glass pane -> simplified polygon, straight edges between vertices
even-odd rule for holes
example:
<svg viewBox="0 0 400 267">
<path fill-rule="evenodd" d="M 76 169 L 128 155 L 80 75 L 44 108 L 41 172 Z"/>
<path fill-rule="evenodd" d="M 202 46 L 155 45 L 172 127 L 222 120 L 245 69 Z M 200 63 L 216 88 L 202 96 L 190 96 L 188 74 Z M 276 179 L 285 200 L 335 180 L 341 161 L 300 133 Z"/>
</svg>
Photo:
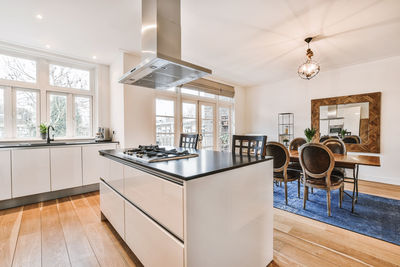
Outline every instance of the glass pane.
<svg viewBox="0 0 400 267">
<path fill-rule="evenodd" d="M 202 133 L 213 133 L 213 120 L 203 120 L 202 123 Z"/>
<path fill-rule="evenodd" d="M 192 103 L 182 103 L 182 116 L 185 118 L 196 118 L 197 116 L 196 108 L 196 104 Z"/>
<path fill-rule="evenodd" d="M 37 118 L 38 117 L 37 110 L 37 104 L 38 96 L 37 92 L 24 90 L 17 90 L 16 93 L 16 137 L 37 137 L 37 127 L 38 123 Z"/>
<path fill-rule="evenodd" d="M 173 146 L 174 144 L 174 134 L 157 134 L 156 137 L 156 141 L 157 145 L 162 146 Z"/>
<path fill-rule="evenodd" d="M 201 115 L 203 119 L 211 119 L 215 118 L 213 117 L 214 115 L 213 114 L 214 110 L 213 106 L 203 105 L 201 107 Z"/>
<path fill-rule="evenodd" d="M 208 93 L 202 92 L 200 92 L 200 96 L 204 97 L 211 98 L 215 99 L 216 95 Z"/>
<path fill-rule="evenodd" d="M 157 99 L 156 100 L 156 115 L 159 116 L 174 116 L 174 102 L 173 100 Z"/>
<path fill-rule="evenodd" d="M 90 89 L 90 72 L 87 70 L 83 70 L 57 65 L 50 64 L 49 69 L 49 77 L 50 85 L 69 88 L 88 90 Z"/>
<path fill-rule="evenodd" d="M 156 118 L 156 133 L 174 133 L 174 118 L 158 116 Z"/>
<path fill-rule="evenodd" d="M 91 101 L 90 97 L 80 97 L 76 96 L 74 99 L 75 105 L 74 110 L 75 108 L 75 136 L 83 137 L 87 137 L 91 136 Z"/>
<path fill-rule="evenodd" d="M 202 144 L 202 148 L 205 149 L 209 148 L 210 149 L 214 148 L 213 147 L 213 134 L 203 134 Z"/>
<path fill-rule="evenodd" d="M 51 94 L 49 98 L 50 100 L 50 123 L 54 128 L 54 136 L 57 137 L 65 137 L 67 132 L 67 95 Z"/>
<path fill-rule="evenodd" d="M 233 102 L 233 98 L 224 96 L 219 96 L 219 99 L 220 101 Z"/>
<path fill-rule="evenodd" d="M 4 89 L 0 88 L 0 138 L 3 138 L 5 134 L 4 131 Z"/>
<path fill-rule="evenodd" d="M 183 118 L 182 120 L 183 128 L 183 133 L 197 133 L 197 120 L 195 119 L 187 119 Z"/>
<path fill-rule="evenodd" d="M 195 96 L 199 95 L 199 92 L 196 90 L 188 89 L 186 88 L 181 88 L 181 93 L 186 94 L 193 95 L 197 95 Z"/>
<path fill-rule="evenodd" d="M 19 81 L 34 83 L 36 82 L 36 62 L 32 60 L 4 55 L 0 55 L 0 79 L 3 79 Z"/>
<path fill-rule="evenodd" d="M 229 139 L 230 135 L 229 114 L 229 108 L 225 107 L 220 107 L 219 110 L 219 146 L 221 151 L 229 151 L 230 147 Z"/>
</svg>

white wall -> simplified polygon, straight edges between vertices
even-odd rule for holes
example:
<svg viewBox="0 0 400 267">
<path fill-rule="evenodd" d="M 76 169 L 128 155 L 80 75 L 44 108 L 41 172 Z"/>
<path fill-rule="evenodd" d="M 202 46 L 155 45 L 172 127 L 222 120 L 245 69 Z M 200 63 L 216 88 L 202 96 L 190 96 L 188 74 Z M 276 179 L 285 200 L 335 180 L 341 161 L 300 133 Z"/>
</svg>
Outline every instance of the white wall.
<svg viewBox="0 0 400 267">
<path fill-rule="evenodd" d="M 278 131 L 277 122 L 279 112 L 293 112 L 295 119 L 295 136 L 303 136 L 304 129 L 311 126 L 311 99 L 375 92 L 382 92 L 381 131 L 381 167 L 360 167 L 360 178 L 370 180 L 400 185 L 400 174 L 398 170 L 398 151 L 400 147 L 400 120 L 398 116 L 400 95 L 400 77 L 399 73 L 400 57 L 394 57 L 363 64 L 349 66 L 325 72 L 322 64 L 320 74 L 310 81 L 303 80 L 296 76 L 290 79 L 276 83 L 248 89 L 246 91 L 246 110 L 245 119 L 247 132 L 264 134 L 268 135 L 268 140 L 277 140 Z"/>
</svg>

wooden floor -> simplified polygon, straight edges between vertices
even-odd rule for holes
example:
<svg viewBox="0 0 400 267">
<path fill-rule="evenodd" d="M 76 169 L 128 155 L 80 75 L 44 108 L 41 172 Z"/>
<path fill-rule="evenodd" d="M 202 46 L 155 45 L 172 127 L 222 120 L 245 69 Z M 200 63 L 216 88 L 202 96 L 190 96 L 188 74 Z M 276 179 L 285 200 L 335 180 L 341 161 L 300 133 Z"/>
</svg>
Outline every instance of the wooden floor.
<svg viewBox="0 0 400 267">
<path fill-rule="evenodd" d="M 7 210 L 0 211 L 0 266 L 139 266 L 143 266 L 121 240 L 108 223 L 100 221 L 99 198 L 98 192 L 81 195 Z M 389 243 L 355 233 L 283 211 L 275 209 L 274 218 L 274 261 L 270 266 L 400 266 L 400 247 Z M 360 191 L 399 199 L 400 187 L 391 186 L 363 181 L 360 185 Z"/>
</svg>

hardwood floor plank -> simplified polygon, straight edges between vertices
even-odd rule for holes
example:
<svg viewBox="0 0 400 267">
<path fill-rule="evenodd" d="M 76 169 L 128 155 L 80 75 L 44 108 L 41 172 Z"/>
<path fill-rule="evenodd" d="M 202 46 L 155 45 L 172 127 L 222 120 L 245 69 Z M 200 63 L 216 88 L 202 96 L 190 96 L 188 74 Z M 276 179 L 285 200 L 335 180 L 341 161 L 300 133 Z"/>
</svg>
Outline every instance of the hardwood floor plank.
<svg viewBox="0 0 400 267">
<path fill-rule="evenodd" d="M 28 266 L 32 267 L 41 266 L 41 227 L 40 208 L 40 204 L 31 204 L 33 205 L 24 206 L 23 211 L 19 233 L 14 257 L 12 266 Z"/>
<path fill-rule="evenodd" d="M 71 201 L 78 216 L 85 230 L 88 237 L 90 243 L 101 266 L 136 266 L 132 263 L 127 263 L 120 253 L 117 247 L 107 233 L 104 224 L 89 205 L 85 197 L 81 195 L 71 197 Z"/>
<path fill-rule="evenodd" d="M 23 211 L 22 207 L 15 208 L 1 211 L 0 212 L 0 267 L 7 267 L 11 266 L 15 250 L 22 217 Z"/>
<path fill-rule="evenodd" d="M 74 210 L 72 204 L 68 198 L 65 198 L 57 200 L 57 207 L 68 251 L 69 258 L 72 266 L 100 266 L 95 255 L 85 234 L 85 230 L 80 222 L 78 217 Z"/>
<path fill-rule="evenodd" d="M 58 212 L 56 200 L 44 202 L 41 213 L 42 229 L 42 267 L 63 266 L 71 266 L 67 250 L 66 244 L 62 227 L 60 221 Z"/>
</svg>

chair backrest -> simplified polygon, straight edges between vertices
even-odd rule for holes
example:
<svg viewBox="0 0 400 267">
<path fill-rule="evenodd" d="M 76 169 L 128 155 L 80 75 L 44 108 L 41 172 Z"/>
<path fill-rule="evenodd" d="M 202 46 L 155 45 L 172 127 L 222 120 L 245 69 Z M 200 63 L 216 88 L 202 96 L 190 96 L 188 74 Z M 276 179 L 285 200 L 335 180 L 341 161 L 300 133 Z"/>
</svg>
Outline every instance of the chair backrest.
<svg viewBox="0 0 400 267">
<path fill-rule="evenodd" d="M 335 163 L 334 157 L 332 152 L 330 151 L 328 147 L 322 144 L 316 143 L 309 143 L 302 146 L 300 150 L 299 160 L 303 170 L 303 172 L 306 178 L 309 176 L 313 178 L 325 178 L 329 177 L 330 182 L 330 175 L 334 167 Z"/>
<path fill-rule="evenodd" d="M 360 144 L 361 142 L 361 138 L 359 136 L 353 135 L 349 135 L 351 136 L 346 136 L 341 140 L 345 143 L 350 144 Z"/>
<path fill-rule="evenodd" d="M 289 146 L 289 150 L 298 150 L 298 148 L 307 143 L 306 139 L 305 138 L 297 137 L 299 138 L 295 138 L 290 142 Z"/>
<path fill-rule="evenodd" d="M 276 142 L 268 142 L 266 146 L 266 155 L 269 156 L 273 156 L 274 158 L 273 162 L 274 172 L 280 172 L 284 170 L 289 165 L 290 161 L 289 153 L 287 149 L 283 144 Z"/>
<path fill-rule="evenodd" d="M 186 148 L 192 148 L 197 149 L 198 142 L 199 136 L 198 134 L 181 134 L 180 137 L 179 147 Z"/>
<path fill-rule="evenodd" d="M 232 140 L 232 152 L 233 154 L 242 155 L 244 154 L 249 155 L 256 155 L 265 156 L 265 148 L 266 144 L 267 136 L 257 136 L 237 135 L 233 135 Z"/>
<path fill-rule="evenodd" d="M 327 140 L 330 139 L 339 139 L 339 137 L 337 136 L 332 136 L 327 135 L 320 137 L 319 142 L 322 143 Z"/>
<path fill-rule="evenodd" d="M 328 147 L 332 152 L 332 153 L 337 154 L 345 154 L 347 153 L 345 144 L 342 140 L 336 139 L 329 139 L 325 141 L 324 140 L 323 145 L 324 145 Z"/>
</svg>

